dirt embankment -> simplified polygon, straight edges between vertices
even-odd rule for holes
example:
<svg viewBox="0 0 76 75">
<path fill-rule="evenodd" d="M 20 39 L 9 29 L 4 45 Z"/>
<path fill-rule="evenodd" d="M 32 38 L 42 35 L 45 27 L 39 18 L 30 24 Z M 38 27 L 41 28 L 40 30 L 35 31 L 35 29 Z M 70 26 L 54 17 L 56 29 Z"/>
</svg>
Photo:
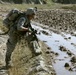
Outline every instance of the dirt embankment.
<svg viewBox="0 0 76 75">
<path fill-rule="evenodd" d="M 32 51 L 31 52 L 32 48 L 30 50 L 30 48 L 27 43 L 28 42 L 25 42 L 22 38 L 21 43 L 18 43 L 16 48 L 12 56 L 13 67 L 9 70 L 10 75 L 12 74 L 13 75 L 24 75 L 22 74 L 27 75 L 56 75 L 52 65 L 53 55 L 54 55 L 50 49 L 43 43 L 41 41 L 41 46 L 42 54 L 41 54 L 37 56 L 34 55 L 34 53 L 31 53 Z M 22 43 L 24 44 L 21 44 Z"/>
<path fill-rule="evenodd" d="M 76 12 L 70 11 L 71 10 L 57 9 L 55 10 L 53 9 L 49 10 L 44 10 L 46 11 L 42 10 L 44 11 L 39 11 L 37 12 L 37 16 L 35 20 L 37 22 L 41 23 L 45 25 L 47 25 L 51 28 L 53 28 L 63 32 L 67 32 L 71 33 L 76 30 Z"/>
<path fill-rule="evenodd" d="M 19 41 L 16 46 L 14 50 L 12 55 L 12 59 L 10 64 L 13 66 L 7 70 L 1 69 L 0 70 L 0 75 L 56 75 L 56 74 L 52 65 L 52 62 L 54 57 L 53 56 L 55 55 L 54 52 L 51 51 L 49 47 L 44 44 L 43 42 L 39 41 L 40 47 L 42 48 L 40 48 L 42 52 L 42 54 L 36 55 L 33 53 L 33 48 L 29 46 L 31 43 L 28 43 L 26 39 L 27 38 L 23 38 L 20 40 Z M 3 35 L 1 36 L 0 37 L 0 42 L 1 40 L 0 45 L 0 55 L 1 53 L 0 58 L 0 68 L 5 65 L 5 60 L 6 48 L 6 44 L 8 36 L 4 35 Z"/>
</svg>

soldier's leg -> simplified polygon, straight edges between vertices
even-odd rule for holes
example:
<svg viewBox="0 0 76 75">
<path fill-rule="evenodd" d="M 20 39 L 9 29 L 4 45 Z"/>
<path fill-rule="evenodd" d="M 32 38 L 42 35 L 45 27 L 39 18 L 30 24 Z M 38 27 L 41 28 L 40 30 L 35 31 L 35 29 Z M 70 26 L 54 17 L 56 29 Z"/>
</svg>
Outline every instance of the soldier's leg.
<svg viewBox="0 0 76 75">
<path fill-rule="evenodd" d="M 15 47 L 15 44 L 12 44 L 8 39 L 7 44 L 7 48 L 5 60 L 7 66 L 8 65 L 10 60 L 11 60 L 11 55 Z"/>
<path fill-rule="evenodd" d="M 11 63 L 9 63 L 11 59 L 12 52 L 13 52 L 17 42 L 17 37 L 15 35 L 14 37 L 10 37 L 8 40 L 6 45 L 7 45 L 6 58 L 5 57 L 6 66 L 7 66 Z"/>
</svg>

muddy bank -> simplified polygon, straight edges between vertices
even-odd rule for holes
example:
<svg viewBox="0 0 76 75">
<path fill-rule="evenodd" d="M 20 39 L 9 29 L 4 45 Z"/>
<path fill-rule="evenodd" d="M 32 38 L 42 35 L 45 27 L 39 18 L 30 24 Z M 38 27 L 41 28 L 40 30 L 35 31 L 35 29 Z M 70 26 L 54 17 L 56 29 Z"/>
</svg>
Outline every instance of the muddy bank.
<svg viewBox="0 0 76 75">
<path fill-rule="evenodd" d="M 13 53 L 12 58 L 13 66 L 9 71 L 10 75 L 24 75 L 22 74 L 27 75 L 56 75 L 54 69 L 52 65 L 53 55 L 55 54 L 51 53 L 48 54 L 47 51 L 50 51 L 46 45 L 42 42 L 40 42 L 42 53 L 42 54 L 36 56 L 36 54 L 35 56 L 33 52 L 32 54 L 32 48 L 28 47 L 30 46 L 28 45 L 26 40 L 24 38 L 23 40 L 22 38 L 21 43 L 18 43 L 14 52 Z"/>
<path fill-rule="evenodd" d="M 42 53 L 43 54 L 37 55 L 36 55 L 33 53 L 32 52 L 33 49 L 30 47 L 29 46 L 27 41 L 25 38 L 23 39 L 17 43 L 17 44 L 14 51 L 13 51 L 11 63 L 12 67 L 7 70 L 2 70 L 4 69 L 1 70 L 0 68 L 0 75 L 56 75 L 56 74 L 53 67 L 52 63 L 54 54 L 55 53 L 50 51 L 52 50 L 42 42 L 41 41 L 39 42 L 41 47 Z M 6 48 L 6 44 L 8 37 L 9 36 L 3 35 L 1 36 L 0 37 L 0 67 L 4 66 L 5 64 L 5 58 Z"/>
<path fill-rule="evenodd" d="M 50 27 L 51 29 L 51 27 L 60 31 L 64 32 L 68 32 L 72 34 L 73 34 L 72 31 L 73 33 L 76 29 L 76 12 L 70 11 L 71 10 L 57 9 L 55 10 L 53 9 L 49 10 L 42 10 L 37 12 L 36 16 L 37 16 L 35 20 L 35 21 L 43 24 Z"/>
</svg>

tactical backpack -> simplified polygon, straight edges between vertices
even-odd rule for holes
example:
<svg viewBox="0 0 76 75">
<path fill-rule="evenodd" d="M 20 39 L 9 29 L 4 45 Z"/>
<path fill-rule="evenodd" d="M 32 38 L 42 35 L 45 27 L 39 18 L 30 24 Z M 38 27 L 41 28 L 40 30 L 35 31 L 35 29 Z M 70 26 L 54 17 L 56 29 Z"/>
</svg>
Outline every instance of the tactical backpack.
<svg viewBox="0 0 76 75">
<path fill-rule="evenodd" d="M 17 20 L 19 16 L 25 14 L 17 9 L 12 9 L 6 16 L 4 20 L 3 19 L 3 24 L 6 28 L 10 29 L 11 26 L 14 25 L 14 24 Z"/>
</svg>

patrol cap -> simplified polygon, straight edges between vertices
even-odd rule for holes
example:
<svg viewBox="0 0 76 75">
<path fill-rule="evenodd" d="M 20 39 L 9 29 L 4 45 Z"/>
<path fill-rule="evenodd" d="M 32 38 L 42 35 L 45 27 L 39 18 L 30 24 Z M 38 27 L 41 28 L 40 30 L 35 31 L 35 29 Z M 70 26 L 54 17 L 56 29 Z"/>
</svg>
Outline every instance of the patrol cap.
<svg viewBox="0 0 76 75">
<path fill-rule="evenodd" d="M 34 8 L 28 8 L 26 12 L 26 15 L 30 15 L 34 14 L 35 16 L 35 12 L 36 13 Z"/>
</svg>

